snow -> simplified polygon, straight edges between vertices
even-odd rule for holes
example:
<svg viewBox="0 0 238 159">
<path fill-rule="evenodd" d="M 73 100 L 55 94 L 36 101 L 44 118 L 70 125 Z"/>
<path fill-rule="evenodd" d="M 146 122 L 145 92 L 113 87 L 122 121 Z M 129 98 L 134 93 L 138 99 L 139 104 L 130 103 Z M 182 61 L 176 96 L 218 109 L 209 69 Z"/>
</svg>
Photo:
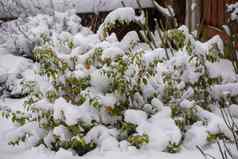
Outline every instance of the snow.
<svg viewBox="0 0 238 159">
<path fill-rule="evenodd" d="M 119 143 L 116 139 L 115 137 L 116 137 L 118 133 L 117 132 L 115 129 L 109 129 L 103 126 L 97 126 L 90 130 L 85 137 L 86 142 L 89 143 L 93 141 L 94 142 L 98 145 L 100 150 L 103 151 L 107 151 L 114 150 L 119 147 Z"/>
<path fill-rule="evenodd" d="M 137 150 L 131 151 L 122 151 L 114 150 L 106 152 L 103 152 L 97 151 L 94 153 L 88 154 L 84 157 L 79 157 L 74 155 L 70 152 L 63 149 L 61 149 L 57 152 L 55 153 L 46 149 L 42 146 L 41 147 L 33 148 L 20 154 L 19 153 L 15 153 L 9 154 L 8 155 L 4 154 L 1 155 L 1 159 L 15 159 L 19 158 L 26 159 L 33 159 L 31 158 L 38 159 L 80 159 L 84 158 L 89 159 L 100 159 L 102 158 L 107 159 L 111 159 L 113 155 L 115 159 L 127 158 L 132 159 L 146 159 L 151 158 L 149 159 L 154 159 L 158 158 L 158 156 L 162 159 L 179 159 L 184 158 L 182 159 L 187 159 L 191 158 L 192 155 L 194 159 L 203 159 L 203 157 L 199 151 L 197 150 L 193 150 L 191 151 L 185 150 L 181 153 L 175 154 L 169 154 L 164 152 L 152 151 L 147 151 L 145 154 L 145 151 L 138 152 Z M 207 151 L 210 155 L 211 154 L 216 157 L 219 157 L 219 153 L 216 151 L 217 147 L 213 146 L 212 148 Z"/>
<path fill-rule="evenodd" d="M 106 59 L 109 58 L 114 60 L 116 58 L 120 56 L 123 56 L 124 55 L 124 51 L 122 49 L 115 47 L 111 47 L 106 49 L 102 52 L 102 58 Z"/>
<path fill-rule="evenodd" d="M 137 32 L 133 31 L 131 31 L 127 33 L 123 38 L 120 43 L 120 48 L 121 46 L 123 50 L 125 50 L 129 49 L 129 46 L 132 46 L 139 42 L 140 40 L 138 36 Z"/>
<path fill-rule="evenodd" d="M 24 111 L 24 109 L 23 105 L 25 100 L 26 100 L 25 98 L 21 99 L 17 99 L 5 98 L 5 99 L 0 101 L 0 106 L 2 107 L 6 107 L 6 106 L 11 109 L 15 111 Z"/>
<path fill-rule="evenodd" d="M 159 48 L 152 51 L 149 51 L 145 52 L 144 57 L 145 62 L 148 64 L 149 64 L 155 60 L 158 59 L 158 60 L 162 60 L 166 59 L 166 52 L 164 48 Z"/>
<path fill-rule="evenodd" d="M 159 99 L 155 98 L 153 98 L 151 102 L 151 104 L 157 108 L 157 110 L 160 110 L 158 111 L 162 110 L 164 105 L 163 104 Z"/>
<path fill-rule="evenodd" d="M 138 110 L 129 110 L 131 109 L 128 110 L 124 113 L 125 119 L 126 122 L 131 123 L 136 125 L 140 125 L 144 123 L 145 121 L 146 123 L 147 118 L 147 114 L 145 112 Z"/>
<path fill-rule="evenodd" d="M 52 14 L 53 10 L 62 12 L 73 9 L 75 10 L 79 13 L 90 13 L 94 12 L 97 13 L 103 11 L 109 11 L 117 8 L 122 7 L 122 1 L 127 7 L 139 8 L 137 2 L 133 0 L 124 0 L 120 1 L 116 0 L 47 0 L 43 1 L 37 0 L 28 1 L 24 0 L 15 0 L 7 1 L 9 0 L 4 0 L 3 3 L 6 4 L 7 8 L 10 8 L 11 13 L 7 12 L 3 9 L 1 7 L 0 18 L 4 17 L 17 16 L 22 14 L 25 15 L 35 15 L 41 13 L 45 13 Z M 148 0 L 141 0 L 140 2 L 143 7 L 151 7 L 153 6 L 152 1 Z"/>
<path fill-rule="evenodd" d="M 39 109 L 46 111 L 50 111 L 53 110 L 53 105 L 46 100 L 47 99 L 43 99 L 37 102 L 33 105 L 34 108 Z"/>
<path fill-rule="evenodd" d="M 189 149 L 196 149 L 196 145 L 197 147 L 198 145 L 204 147 L 209 142 L 207 141 L 208 133 L 206 127 L 203 126 L 202 123 L 195 123 L 187 132 L 185 136 L 184 146 Z"/>
<path fill-rule="evenodd" d="M 16 74 L 21 72 L 26 69 L 31 65 L 31 61 L 26 59 L 25 58 L 12 55 L 8 54 L 4 55 L 5 54 L 1 55 L 0 62 L 0 67 L 5 73 L 10 74 Z"/>
<path fill-rule="evenodd" d="M 25 56 L 27 57 L 32 56 L 32 48 L 34 44 L 39 45 L 42 43 L 47 42 L 48 37 L 52 34 L 53 43 L 57 46 L 60 39 L 63 38 L 67 38 L 66 34 L 67 35 L 71 36 L 65 32 L 75 33 L 81 30 L 83 31 L 85 28 L 80 25 L 81 19 L 72 11 L 63 13 L 57 12 L 54 13 L 54 17 L 46 15 L 39 14 L 33 17 L 28 17 L 24 19 L 19 18 L 19 19 L 5 23 L 1 27 L 0 31 L 2 35 L 0 38 L 1 44 L 0 48 L 4 48 L 2 50 L 15 55 Z M 61 49 L 68 49 L 66 48 L 61 46 Z M 44 40 L 41 38 L 44 37 Z"/>
<path fill-rule="evenodd" d="M 76 48 L 75 48 L 77 51 L 76 50 L 77 54 L 75 55 L 79 54 L 81 54 L 87 51 L 92 47 L 99 42 L 99 38 L 98 40 L 97 36 L 89 34 L 90 35 L 83 35 L 81 32 L 80 34 L 76 34 L 73 38 L 75 39 L 73 40 L 75 45 L 76 45 Z M 74 55 L 76 54 L 74 53 L 73 52 L 74 50 L 72 50 L 72 53 Z"/>
<path fill-rule="evenodd" d="M 122 8 L 118 8 L 109 13 L 102 24 L 100 26 L 97 32 L 100 36 L 100 40 L 101 38 L 102 40 L 106 38 L 105 35 L 106 34 L 108 33 L 104 32 L 109 29 L 118 23 L 118 22 L 124 24 L 128 24 L 132 22 L 140 21 L 142 17 L 136 16 L 135 10 L 131 7 L 124 7 Z"/>
<path fill-rule="evenodd" d="M 228 5 L 227 10 L 230 14 L 231 12 L 231 20 L 234 20 L 232 21 L 237 20 L 238 20 L 238 3 L 236 3 Z"/>
<path fill-rule="evenodd" d="M 180 104 L 181 107 L 184 108 L 192 108 L 194 105 L 194 101 L 190 101 L 186 99 L 182 100 L 182 102 Z"/>
<path fill-rule="evenodd" d="M 44 136 L 45 132 L 42 128 L 40 128 L 38 124 L 36 122 L 32 122 L 27 124 L 26 124 L 23 126 L 10 131 L 6 134 L 4 136 L 6 141 L 13 141 L 19 137 L 23 136 L 27 133 L 29 133 L 29 135 L 26 139 L 25 143 L 19 143 L 21 144 L 17 147 L 12 147 L 7 143 L 3 143 L 6 145 L 2 145 L 0 146 L 4 146 L 5 150 L 10 150 L 15 151 L 26 150 L 37 144 L 42 137 Z"/>
<path fill-rule="evenodd" d="M 198 111 L 197 115 L 202 119 L 207 122 L 207 127 L 206 125 L 207 132 L 211 133 L 212 134 L 217 134 L 222 133 L 228 137 L 232 139 L 232 135 L 225 123 L 222 117 L 218 115 L 212 113 L 201 109 L 199 108 L 198 107 Z"/>
<path fill-rule="evenodd" d="M 157 68 L 159 72 L 164 73 L 172 71 L 175 71 L 174 68 L 178 67 L 183 69 L 183 73 L 180 75 L 176 75 L 181 77 L 184 82 L 189 82 L 193 83 L 197 81 L 201 75 L 201 73 L 196 71 L 195 69 L 196 69 L 193 63 L 189 63 L 188 61 L 190 60 L 187 52 L 183 52 L 179 51 L 176 55 L 171 58 L 170 59 L 167 63 L 163 63 L 163 64 L 156 66 L 159 68 Z"/>
<path fill-rule="evenodd" d="M 152 159 L 160 157 L 162 159 L 188 159 L 192 157 L 196 159 L 204 158 L 195 147 L 199 145 L 213 155 L 218 156 L 218 148 L 207 140 L 208 134 L 224 133 L 229 139 L 233 139 L 221 116 L 217 111 L 220 105 L 218 101 L 226 95 L 230 95 L 235 98 L 238 94 L 237 76 L 230 61 L 221 58 L 213 63 L 205 58 L 213 47 L 217 45 L 217 52 L 223 53 L 223 43 L 219 37 L 215 37 L 208 41 L 203 43 L 194 39 L 185 26 L 178 28 L 186 35 L 186 41 L 191 41 L 193 50 L 190 54 L 184 47 L 172 52 L 167 50 L 169 60 L 166 56 L 166 50 L 162 48 L 150 49 L 147 44 L 140 41 L 136 31 L 131 31 L 119 42 L 114 33 L 102 40 L 99 34 L 94 34 L 87 28 L 80 26 L 81 18 L 77 18 L 72 11 L 65 13 L 55 13 L 55 20 L 52 16 L 40 15 L 29 17 L 24 25 L 29 27 L 27 32 L 37 45 L 43 45 L 50 46 L 60 60 L 72 65 L 72 70 L 67 70 L 63 75 L 52 82 L 48 77 L 39 75 L 40 68 L 39 64 L 26 58 L 21 54 L 16 55 L 9 47 L 13 41 L 8 41 L 4 35 L 0 51 L 0 86 L 3 86 L 4 95 L 0 94 L 0 109 L 7 108 L 14 112 L 19 111 L 36 117 L 38 112 L 30 112 L 37 108 L 41 114 L 46 112 L 52 115 L 52 120 L 57 121 L 57 125 L 45 130 L 39 123 L 43 120 L 27 121 L 24 125 L 14 124 L 8 120 L 0 118 L 0 159 L 13 159 L 18 158 L 23 159 L 79 159 L 83 158 L 88 159 L 114 158 L 137 159 Z M 66 100 L 62 88 L 58 88 L 59 97 L 50 103 L 46 96 L 47 92 L 56 88 L 56 84 L 71 76 L 81 79 L 88 79 L 86 88 L 82 90 L 77 95 L 86 99 L 80 104 L 75 104 L 71 101 Z M 55 137 L 62 141 L 69 141 L 82 135 L 86 143 L 96 143 L 97 147 L 82 157 L 78 156 L 73 149 L 66 150 L 62 149 L 56 152 L 50 150 Z M 200 97 L 200 94 L 195 94 L 198 88 L 193 85 L 205 76 L 203 70 L 207 69 L 210 78 L 222 77 L 222 81 L 217 84 L 211 84 L 203 89 L 213 101 L 206 105 L 199 105 L 199 100 L 194 97 Z M 138 149 L 129 142 L 128 138 L 120 139 L 121 127 L 123 123 L 136 125 L 132 135 L 148 135 L 149 141 Z M 118 9 L 110 13 L 103 24 L 113 23 L 117 20 L 133 21 L 138 20 L 132 7 Z M 195 123 L 186 125 L 184 133 L 176 122 L 174 115 L 174 105 L 185 114 L 187 110 L 193 110 L 197 118 Z M 27 95 L 18 99 L 13 99 L 8 95 L 22 93 L 22 82 L 35 81 L 34 91 Z M 43 96 L 31 105 L 30 111 L 25 110 L 24 102 L 36 92 L 41 92 Z M 86 124 L 90 129 L 75 136 L 68 127 L 77 125 L 81 130 L 81 123 Z M 9 140 L 16 139 L 20 136 L 28 135 L 26 142 L 13 147 L 8 144 Z M 175 154 L 165 152 L 169 144 L 180 144 L 181 151 Z M 236 101 L 230 105 L 233 117 L 238 117 L 238 111 Z M 42 44 L 41 34 L 45 32 L 50 40 Z M 117 90 L 112 90 L 112 86 L 117 87 L 122 87 L 121 93 Z M 205 59 L 205 65 L 198 64 L 201 57 Z M 44 142 L 48 149 L 41 145 L 37 145 L 39 141 Z M 86 62 L 90 57 L 93 62 L 87 66 Z M 90 102 L 95 99 L 99 105 L 95 106 Z M 13 33 L 20 40 L 24 38 L 17 33 Z M 73 42 L 73 48 L 67 46 L 68 42 Z M 14 28 L 15 22 L 7 24 Z M 97 59 L 92 59 L 98 51 Z M 85 4 L 92 1 L 80 1 Z M 105 59 L 111 62 L 109 64 L 105 63 Z M 125 63 L 117 63 L 118 59 Z M 120 115 L 114 116 L 114 111 Z M 169 102 L 164 99 L 170 97 Z M 115 1 L 110 1 L 112 6 Z M 75 59 L 74 64 L 71 58 Z M 24 49 L 25 44 L 21 44 Z M 109 76 L 105 73 L 113 74 Z M 145 77 L 145 81 L 140 80 Z M 122 68 L 126 71 L 121 72 Z M 32 53 L 28 50 L 28 54 Z"/>
<path fill-rule="evenodd" d="M 107 77 L 101 72 L 97 70 L 95 71 L 91 74 L 91 78 L 90 82 L 93 87 L 98 90 L 104 92 L 109 88 L 111 81 L 108 77 Z"/>
<path fill-rule="evenodd" d="M 87 123 L 91 123 L 92 120 L 99 121 L 99 118 L 97 112 L 93 107 L 89 106 L 88 102 L 85 102 L 82 106 L 78 107 L 68 103 L 65 99 L 61 98 L 60 98 L 56 100 L 53 107 L 54 107 L 54 119 L 59 120 L 63 120 L 65 117 L 65 120 L 66 124 L 70 125 L 74 125 L 78 123 L 80 121 Z"/>
<path fill-rule="evenodd" d="M 116 103 L 117 103 L 117 99 L 116 95 L 112 94 L 107 94 L 104 96 L 102 96 L 101 101 L 102 99 L 102 103 L 104 106 L 114 108 Z"/>
<path fill-rule="evenodd" d="M 71 135 L 67 128 L 63 127 L 65 126 L 60 125 L 60 126 L 54 128 L 53 132 L 53 136 L 54 134 L 55 136 L 60 138 L 61 141 L 68 141 L 71 137 Z"/>
<path fill-rule="evenodd" d="M 106 24 L 112 24 L 116 22 L 114 21 L 123 21 L 130 22 L 135 20 L 136 18 L 135 12 L 133 8 L 127 7 L 123 8 L 119 8 L 115 10 L 110 13 L 109 14 L 105 19 L 104 22 Z"/>
<path fill-rule="evenodd" d="M 181 136 L 180 130 L 177 127 L 172 119 L 170 119 L 171 113 L 170 109 L 165 108 L 159 112 L 153 116 L 152 115 L 151 119 L 147 120 L 147 116 L 145 112 L 137 110 L 127 110 L 125 113 L 125 121 L 138 125 L 137 130 L 138 134 L 142 135 L 144 134 L 148 134 L 150 140 L 149 144 L 144 146 L 144 149 L 148 150 L 150 150 L 148 149 L 164 151 L 169 142 L 175 143 L 179 143 Z"/>
<path fill-rule="evenodd" d="M 150 104 L 146 104 L 143 106 L 143 110 L 148 113 L 153 113 L 154 112 L 153 108 L 154 109 L 152 105 Z"/>
<path fill-rule="evenodd" d="M 237 96 L 238 94 L 238 83 L 227 83 L 229 84 L 218 85 L 214 85 L 211 89 L 211 91 L 214 96 L 215 97 L 219 98 L 224 96 L 228 94 L 232 96 Z"/>
<path fill-rule="evenodd" d="M 222 77 L 225 83 L 226 82 L 232 82 L 236 81 L 236 75 L 232 62 L 228 60 L 220 60 L 220 61 L 213 63 L 209 62 L 208 61 L 206 65 L 208 70 L 209 76 L 212 78 Z M 220 70 L 222 69 L 223 71 L 221 72 Z"/>
<path fill-rule="evenodd" d="M 171 114 L 171 110 L 168 108 L 166 108 L 164 109 L 153 116 L 152 117 L 147 124 L 141 124 L 137 129 L 138 133 L 142 134 L 144 133 L 148 134 L 151 142 L 147 145 L 145 145 L 145 149 L 150 149 L 155 150 L 164 151 L 169 143 L 174 143 L 178 144 L 181 138 L 181 133 L 177 126 L 176 126 L 174 121 L 170 118 Z"/>
<path fill-rule="evenodd" d="M 201 46 L 198 45 L 200 48 L 205 49 L 206 53 L 209 53 L 209 50 L 213 48 L 215 46 L 217 46 L 221 54 L 222 53 L 224 52 L 224 45 L 222 40 L 220 36 L 217 35 L 213 37 L 208 41 L 204 43 L 203 42 Z M 203 53 L 205 52 L 200 51 Z"/>
<path fill-rule="evenodd" d="M 238 117 L 238 105 L 234 104 L 232 104 L 229 109 L 231 113 L 232 116 L 236 118 Z"/>
</svg>

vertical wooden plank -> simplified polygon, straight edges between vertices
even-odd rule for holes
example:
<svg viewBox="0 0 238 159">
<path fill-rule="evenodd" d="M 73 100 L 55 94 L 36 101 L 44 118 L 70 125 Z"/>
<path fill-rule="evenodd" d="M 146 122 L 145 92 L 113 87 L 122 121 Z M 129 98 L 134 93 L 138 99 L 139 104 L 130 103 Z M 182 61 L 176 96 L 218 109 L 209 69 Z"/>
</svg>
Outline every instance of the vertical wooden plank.
<svg viewBox="0 0 238 159">
<path fill-rule="evenodd" d="M 218 27 L 224 24 L 225 18 L 225 6 L 227 1 L 232 1 L 230 0 L 203 0 L 203 17 L 205 24 Z"/>
<path fill-rule="evenodd" d="M 217 18 L 218 14 L 218 5 L 219 1 L 223 1 L 221 0 L 212 0 L 211 5 L 211 9 L 210 7 L 211 13 L 211 25 L 213 26 L 217 26 L 218 23 L 217 22 L 219 18 L 218 16 Z"/>
<path fill-rule="evenodd" d="M 211 22 L 211 16 L 212 18 L 211 9 L 211 5 L 212 1 L 210 0 L 205 0 L 207 3 L 206 12 L 207 10 L 207 17 L 206 24 L 210 24 Z"/>
<path fill-rule="evenodd" d="M 218 14 L 219 20 L 218 25 L 220 26 L 224 24 L 225 20 L 225 1 L 224 0 L 220 0 L 219 3 L 219 9 Z"/>
</svg>

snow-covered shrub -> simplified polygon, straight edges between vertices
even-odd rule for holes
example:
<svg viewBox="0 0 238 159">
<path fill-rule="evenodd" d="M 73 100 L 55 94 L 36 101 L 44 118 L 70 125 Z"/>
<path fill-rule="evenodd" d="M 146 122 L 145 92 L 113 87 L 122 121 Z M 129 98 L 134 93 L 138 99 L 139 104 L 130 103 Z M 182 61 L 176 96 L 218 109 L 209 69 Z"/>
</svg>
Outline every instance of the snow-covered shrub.
<svg viewBox="0 0 238 159">
<path fill-rule="evenodd" d="M 224 54 L 225 52 L 225 57 L 231 60 L 232 61 L 235 68 L 236 72 L 238 72 L 238 61 L 237 63 L 238 55 L 238 35 L 237 31 L 238 19 L 238 3 L 234 3 L 227 6 L 227 11 L 230 16 L 228 16 L 226 23 L 223 27 L 224 32 L 227 37 L 225 48 Z"/>
<path fill-rule="evenodd" d="M 185 47 L 188 52 L 190 53 L 192 52 L 192 48 L 190 47 L 192 47 L 191 42 L 189 38 L 186 38 L 186 36 L 183 32 L 183 31 L 176 29 L 171 29 L 173 30 L 169 30 L 166 36 L 168 37 L 166 37 L 169 42 L 171 46 L 169 47 L 171 47 L 177 50 L 181 49 Z M 164 47 L 168 47 L 169 46 L 164 46 Z"/>
<path fill-rule="evenodd" d="M 42 42 L 46 41 L 49 36 L 57 35 L 62 32 L 68 32 L 74 34 L 85 28 L 81 26 L 81 19 L 72 11 L 63 13 L 55 12 L 53 16 L 39 14 L 39 15 L 32 17 L 22 18 L 2 24 L 0 30 L 1 35 L 0 39 L 1 43 L 1 47 L 5 48 L 11 53 L 17 55 L 21 55 L 29 57 L 32 57 L 32 51 L 36 46 L 41 45 Z M 73 44 L 69 43 L 69 46 Z"/>
<path fill-rule="evenodd" d="M 163 33 L 173 45 L 170 49 L 163 45 L 159 48 L 151 50 L 146 43 L 135 41 L 133 45 L 124 41 L 120 42 L 115 39 L 100 41 L 98 35 L 81 32 L 75 35 L 68 32 L 60 33 L 48 37 L 42 36 L 42 44 L 35 48 L 33 52 L 37 75 L 39 79 L 44 78 L 47 87 L 43 87 L 42 81 L 36 80 L 28 87 L 28 95 L 25 101 L 26 111 L 15 112 L 10 110 L 2 110 L 3 116 L 15 122 L 19 128 L 8 135 L 8 143 L 15 146 L 25 144 L 36 146 L 42 144 L 55 152 L 61 148 L 72 150 L 80 155 L 84 154 L 94 149 L 99 149 L 104 151 L 122 148 L 122 144 L 128 148 L 133 146 L 137 148 L 154 149 L 158 151 L 176 152 L 180 150 L 181 145 L 192 149 L 198 145 L 204 146 L 208 144 L 214 136 L 220 137 L 220 135 L 232 139 L 231 135 L 227 130 L 221 116 L 217 112 L 218 108 L 237 104 L 238 93 L 237 84 L 237 75 L 234 70 L 232 63 L 224 58 L 222 40 L 217 36 L 204 43 L 193 38 L 186 27 L 183 26 L 177 29 L 167 31 Z M 82 43 L 87 40 L 88 44 Z"/>
<path fill-rule="evenodd" d="M 231 15 L 231 20 L 234 21 L 238 21 L 238 3 L 235 3 L 227 6 L 227 10 Z"/>
<path fill-rule="evenodd" d="M 225 140 L 227 139 L 223 136 L 222 135 L 224 134 L 216 134 L 218 135 L 209 134 L 209 139 L 208 139 L 210 142 L 215 141 L 217 141 L 217 145 L 219 148 L 220 158 L 224 159 L 235 158 L 237 157 L 238 151 L 238 142 L 237 125 L 237 121 L 235 117 L 233 115 L 232 111 L 236 110 L 236 107 L 234 110 L 234 105 L 231 106 L 231 107 L 223 109 L 221 109 L 221 113 L 224 121 L 225 122 L 227 127 L 232 135 L 232 140 L 234 140 L 234 145 L 230 146 L 230 142 Z M 197 147 L 206 159 L 209 156 L 215 159 L 216 157 L 204 152 L 204 151 L 201 147 Z M 220 142 L 219 139 L 222 139 Z"/>
<path fill-rule="evenodd" d="M 68 67 L 68 65 L 60 60 L 55 54 L 51 48 L 35 48 L 33 51 L 33 55 L 35 60 L 41 65 L 40 72 L 41 75 L 47 75 L 48 78 L 51 78 L 56 79 L 65 72 L 65 71 Z"/>
</svg>

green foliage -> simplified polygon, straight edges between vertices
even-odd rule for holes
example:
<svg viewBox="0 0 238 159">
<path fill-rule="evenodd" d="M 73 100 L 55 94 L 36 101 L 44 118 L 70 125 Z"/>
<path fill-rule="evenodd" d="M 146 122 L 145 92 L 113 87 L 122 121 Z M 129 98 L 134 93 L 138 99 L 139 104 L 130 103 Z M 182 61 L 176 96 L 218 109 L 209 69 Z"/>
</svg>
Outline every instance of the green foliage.
<svg viewBox="0 0 238 159">
<path fill-rule="evenodd" d="M 20 137 L 15 138 L 17 139 L 12 140 L 7 144 L 12 145 L 14 145 L 12 146 L 18 145 L 25 142 L 25 140 L 31 136 L 31 134 L 26 132 L 27 133 L 23 133 L 25 134 Z"/>
<path fill-rule="evenodd" d="M 46 95 L 47 98 L 49 102 L 54 103 L 54 102 L 59 96 L 58 92 L 55 90 L 51 90 L 47 92 Z"/>
<path fill-rule="evenodd" d="M 219 60 L 220 58 L 218 53 L 220 52 L 216 51 L 210 50 L 208 54 L 207 55 L 207 60 L 211 62 L 215 62 Z"/>
<path fill-rule="evenodd" d="M 82 78 L 80 79 L 73 76 L 69 76 L 71 77 L 66 78 L 64 82 L 60 84 L 60 87 L 63 92 L 63 97 L 68 101 L 72 103 L 77 105 L 81 105 L 85 100 L 85 97 L 81 95 L 80 96 L 81 91 L 85 90 L 86 88 L 90 86 L 90 78 L 88 77 Z"/>
<path fill-rule="evenodd" d="M 208 133 L 207 140 L 209 143 L 216 142 L 221 139 L 225 139 L 226 138 L 224 134 L 220 133 L 216 134 Z"/>
<path fill-rule="evenodd" d="M 171 153 L 176 153 L 180 151 L 181 149 L 181 145 L 179 144 L 170 142 L 169 145 L 168 144 L 165 151 Z"/>
<path fill-rule="evenodd" d="M 74 42 L 72 41 L 74 40 L 69 40 L 68 43 L 68 47 L 71 49 L 73 49 L 75 46 Z"/>
<path fill-rule="evenodd" d="M 13 111 L 6 109 L 8 110 L 1 110 L 0 115 L 3 118 L 11 120 L 12 122 L 17 124 L 21 126 L 30 121 L 30 117 L 26 114 L 21 112 L 22 111 L 11 112 Z"/>
<path fill-rule="evenodd" d="M 182 31 L 175 29 L 171 30 L 169 30 L 168 33 L 168 38 L 171 42 L 172 40 L 172 43 L 174 47 L 176 50 L 184 48 L 186 45 L 186 37 Z"/>
<path fill-rule="evenodd" d="M 79 155 L 83 155 L 88 152 L 92 150 L 96 147 L 96 144 L 94 143 L 86 143 L 83 137 L 79 135 L 73 137 L 68 141 L 62 141 L 57 137 L 55 135 L 55 140 L 57 140 L 53 143 L 52 144 L 52 148 L 54 151 L 58 151 L 61 148 L 67 149 L 71 149 L 75 150 L 75 152 Z"/>
<path fill-rule="evenodd" d="M 120 132 L 121 136 L 122 139 L 127 138 L 135 133 L 136 133 L 136 128 L 137 126 L 131 123 L 123 122 L 120 129 L 121 133 Z"/>
<path fill-rule="evenodd" d="M 92 54 L 86 59 L 85 64 L 86 68 L 89 66 L 94 65 L 98 68 L 102 67 L 103 63 L 104 65 L 104 61 L 103 61 L 101 56 L 102 56 L 103 49 L 99 47 L 100 48 L 96 48 L 94 49 Z"/>
<path fill-rule="evenodd" d="M 173 98 L 175 97 L 178 98 L 182 96 L 182 92 L 176 87 L 177 81 L 173 80 L 171 74 L 167 73 L 169 74 L 164 75 L 164 76 L 163 80 L 165 84 L 165 88 L 163 93 L 163 97 L 162 99 L 164 103 L 169 103 L 172 99 Z"/>
<path fill-rule="evenodd" d="M 50 42 L 50 38 L 49 37 L 46 33 L 43 33 L 40 35 L 41 45 L 46 45 Z"/>
<path fill-rule="evenodd" d="M 129 29 L 137 29 L 141 28 L 139 24 L 137 23 L 139 22 L 134 21 L 118 20 L 117 20 L 112 23 L 104 23 L 102 24 L 101 37 L 104 39 L 111 33 L 114 31 L 115 33 L 115 31 L 119 31 L 118 28 L 123 29 L 127 29 L 129 32 Z M 124 32 L 120 32 L 118 33 L 122 33 Z M 120 34 L 119 36 L 121 36 Z"/>
<path fill-rule="evenodd" d="M 129 106 L 127 99 L 125 102 L 122 101 L 113 108 L 111 108 L 108 110 L 107 110 L 109 114 L 110 114 L 114 117 L 118 116 L 122 116 L 123 113 Z"/>
<path fill-rule="evenodd" d="M 24 107 L 25 107 L 27 111 L 29 111 L 31 106 L 32 105 L 43 98 L 44 96 L 43 94 L 38 87 L 38 86 L 35 85 L 34 88 L 31 88 L 32 91 L 24 102 Z"/>
<path fill-rule="evenodd" d="M 49 78 L 54 80 L 58 78 L 61 75 L 68 69 L 68 65 L 57 57 L 52 49 L 47 47 L 37 47 L 39 48 L 35 48 L 33 52 L 34 60 L 35 60 L 40 63 L 41 67 L 40 72 L 41 75 L 47 75 L 48 77 Z"/>
<path fill-rule="evenodd" d="M 96 148 L 96 144 L 94 143 L 86 143 L 84 139 L 79 137 L 75 137 L 71 139 L 70 143 L 67 144 L 71 146 L 69 147 L 77 151 L 75 152 L 78 153 L 80 155 L 82 155 Z"/>
<path fill-rule="evenodd" d="M 196 109 L 194 108 L 184 109 L 178 106 L 173 106 L 171 107 L 172 109 L 172 118 L 174 118 L 176 124 L 181 131 L 184 132 L 186 131 L 186 127 L 195 123 L 200 120 L 196 114 Z"/>
<path fill-rule="evenodd" d="M 90 99 L 90 105 L 97 109 L 97 110 L 101 110 L 99 109 L 103 106 L 102 105 L 98 99 Z"/>
<path fill-rule="evenodd" d="M 236 73 L 238 73 L 238 58 L 237 54 L 238 48 L 238 35 L 237 33 L 233 33 L 231 34 L 233 35 L 229 36 L 229 40 L 226 44 L 224 50 L 224 54 L 225 58 L 226 58 L 232 61 L 233 63 L 233 65 L 235 69 Z"/>
<path fill-rule="evenodd" d="M 132 145 L 137 147 L 138 148 L 139 148 L 144 145 L 149 143 L 149 136 L 145 134 L 141 135 L 134 135 L 129 137 L 128 139 L 129 143 L 133 144 Z"/>
</svg>

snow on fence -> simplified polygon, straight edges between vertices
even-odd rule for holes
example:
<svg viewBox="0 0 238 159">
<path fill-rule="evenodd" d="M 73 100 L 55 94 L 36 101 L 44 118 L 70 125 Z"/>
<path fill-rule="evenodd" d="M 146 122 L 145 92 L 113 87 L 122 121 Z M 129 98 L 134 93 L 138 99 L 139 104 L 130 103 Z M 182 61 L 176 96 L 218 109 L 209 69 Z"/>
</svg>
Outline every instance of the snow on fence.
<svg viewBox="0 0 238 159">
<path fill-rule="evenodd" d="M 75 9 L 77 13 L 96 13 L 104 11 L 109 11 L 119 7 L 123 7 L 123 4 L 129 7 L 138 8 L 138 5 L 136 0 L 0 0 L 0 19 L 17 17 L 20 15 L 35 15 L 41 13 L 45 13 L 49 14 L 54 13 L 51 11 L 63 11 L 71 9 Z M 148 8 L 153 6 L 153 4 L 151 0 L 140 0 L 141 5 L 145 8 Z"/>
</svg>

